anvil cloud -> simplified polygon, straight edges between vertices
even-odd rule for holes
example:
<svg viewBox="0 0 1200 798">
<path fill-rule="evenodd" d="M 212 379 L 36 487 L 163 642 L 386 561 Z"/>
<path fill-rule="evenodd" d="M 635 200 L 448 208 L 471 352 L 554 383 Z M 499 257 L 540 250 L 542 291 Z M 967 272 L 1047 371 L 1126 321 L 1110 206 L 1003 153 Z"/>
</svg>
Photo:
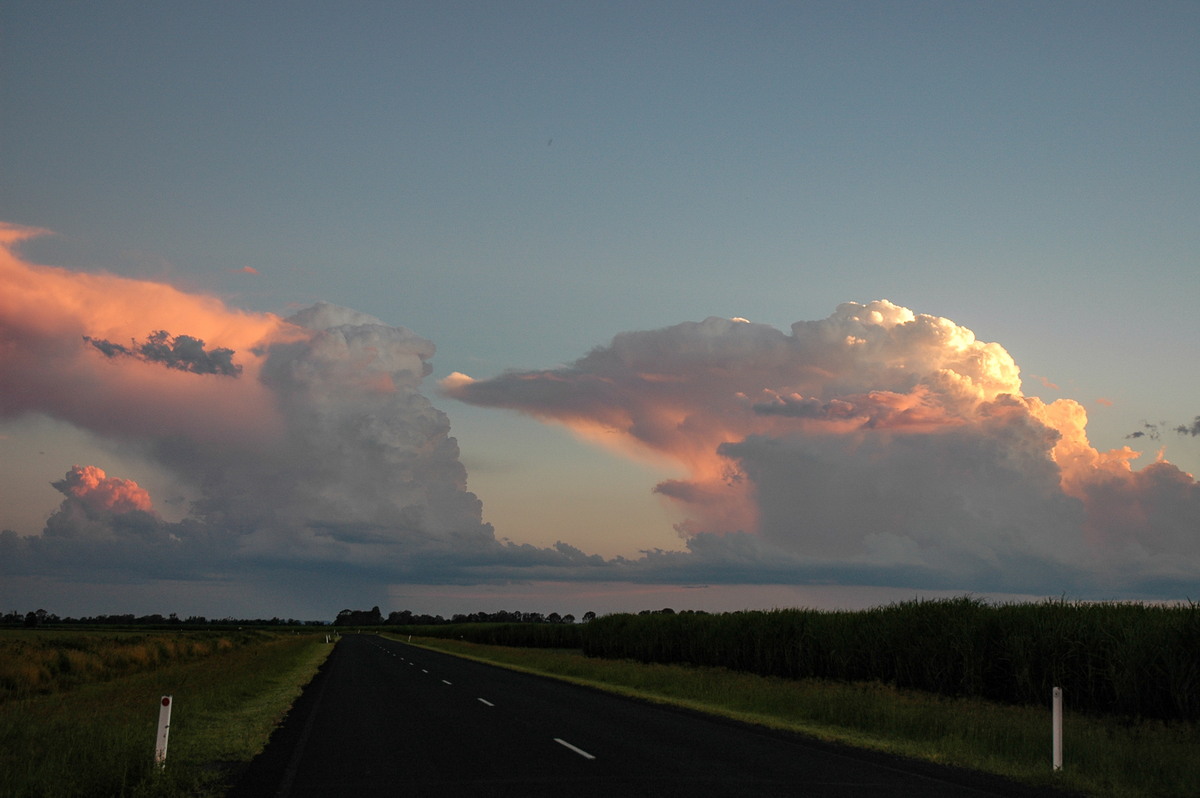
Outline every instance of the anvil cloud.
<svg viewBox="0 0 1200 798">
<path fill-rule="evenodd" d="M 917 580 L 942 586 L 1038 591 L 1135 586 L 1143 582 L 1187 584 L 1200 569 L 1200 490 L 1192 477 L 1164 461 L 1134 472 L 1131 448 L 1099 452 L 1086 439 L 1086 410 L 1070 398 L 1049 403 L 1023 393 L 1018 366 L 1000 344 L 979 341 L 970 330 L 947 319 L 920 314 L 883 300 L 842 304 L 827 320 L 796 322 L 789 335 L 766 325 L 719 318 L 619 336 L 565 368 L 508 373 L 485 381 L 455 373 L 441 382 L 444 393 L 470 404 L 513 409 L 631 453 L 670 459 L 686 471 L 686 478 L 663 481 L 653 489 L 677 503 L 686 517 L 677 526 L 697 560 L 739 562 L 742 571 L 788 572 L 819 578 L 869 578 L 890 583 Z"/>
</svg>

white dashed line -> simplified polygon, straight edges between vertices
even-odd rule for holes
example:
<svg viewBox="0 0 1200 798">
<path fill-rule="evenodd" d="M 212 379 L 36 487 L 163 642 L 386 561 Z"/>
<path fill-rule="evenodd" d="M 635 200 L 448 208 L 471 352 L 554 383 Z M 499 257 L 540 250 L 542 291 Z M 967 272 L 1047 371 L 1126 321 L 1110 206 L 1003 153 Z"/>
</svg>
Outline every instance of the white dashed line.
<svg viewBox="0 0 1200 798">
<path fill-rule="evenodd" d="M 442 682 L 447 685 L 451 685 L 453 684 L 449 681 L 443 679 Z"/>
<path fill-rule="evenodd" d="M 583 757 L 590 760 L 595 760 L 595 756 L 567 742 L 560 738 L 554 738 L 554 741 Z"/>
<path fill-rule="evenodd" d="M 494 707 L 494 704 L 482 698 L 478 698 L 477 700 L 482 703 L 490 707 Z"/>
</svg>

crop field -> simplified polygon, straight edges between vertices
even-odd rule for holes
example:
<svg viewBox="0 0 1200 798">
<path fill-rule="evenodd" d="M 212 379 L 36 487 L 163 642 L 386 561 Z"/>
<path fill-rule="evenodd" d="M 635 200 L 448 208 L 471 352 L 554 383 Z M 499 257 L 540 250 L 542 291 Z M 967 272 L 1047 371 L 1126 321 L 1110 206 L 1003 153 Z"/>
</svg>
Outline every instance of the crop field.
<svg viewBox="0 0 1200 798">
<path fill-rule="evenodd" d="M 578 648 L 589 657 L 720 667 L 763 676 L 855 682 L 874 682 L 951 697 L 973 697 L 1035 707 L 1047 703 L 1053 687 L 1062 687 L 1074 710 L 1139 719 L 1200 721 L 1200 605 L 1170 607 L 1115 603 L 1073 603 L 1054 601 L 1032 604 L 991 605 L 966 597 L 947 600 L 906 602 L 863 611 L 830 611 L 795 609 L 714 614 L 661 612 L 607 615 L 580 625 L 457 625 L 405 629 L 417 635 L 461 638 L 479 643 L 536 647 Z"/>
<path fill-rule="evenodd" d="M 262 749 L 276 725 L 330 651 L 323 634 L 270 631 L 191 631 L 147 632 L 15 630 L 0 632 L 0 795 L 13 798 L 28 796 L 202 796 L 222 794 L 229 781 Z M 153 762 L 160 696 L 174 696 L 167 762 L 161 770 Z"/>
</svg>

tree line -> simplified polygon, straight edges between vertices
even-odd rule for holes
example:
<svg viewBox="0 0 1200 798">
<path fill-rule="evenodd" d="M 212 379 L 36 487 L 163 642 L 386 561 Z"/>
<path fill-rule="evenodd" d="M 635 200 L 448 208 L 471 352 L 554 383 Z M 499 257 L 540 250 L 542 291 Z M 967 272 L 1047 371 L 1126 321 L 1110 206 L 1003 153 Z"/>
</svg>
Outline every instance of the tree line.
<svg viewBox="0 0 1200 798">
<path fill-rule="evenodd" d="M 35 628 L 60 625 L 97 626 L 158 626 L 162 627 L 245 626 L 325 626 L 327 621 L 275 617 L 269 618 L 236 618 L 229 616 L 211 619 L 198 614 L 180 618 L 177 613 L 136 615 L 132 613 L 63 617 L 43 609 L 23 613 L 13 610 L 0 615 L 0 627 L 14 627 Z M 420 614 L 407 610 L 391 612 L 385 617 L 376 605 L 369 610 L 342 609 L 332 623 L 336 626 L 428 626 L 476 623 L 574 624 L 577 620 L 573 614 L 508 611 L 461 613 L 446 618 L 441 615 Z M 638 615 L 659 614 L 674 615 L 676 610 L 666 608 L 659 610 L 642 610 Z M 588 610 L 579 620 L 584 623 L 594 620 L 598 614 Z M 680 614 L 692 614 L 689 609 Z"/>
<path fill-rule="evenodd" d="M 0 626 L 32 628 L 61 625 L 102 626 L 170 626 L 187 627 L 220 626 L 324 626 L 327 622 L 276 617 L 268 618 L 241 618 L 227 617 L 210 619 L 196 614 L 182 619 L 175 612 L 165 616 L 158 614 L 136 615 L 131 613 L 123 614 L 106 614 L 76 617 L 62 617 L 42 609 L 22 614 L 14 609 L 0 616 Z"/>
<path fill-rule="evenodd" d="M 426 626 L 475 623 L 525 623 L 572 624 L 577 621 L 573 614 L 568 614 L 511 611 L 477 612 L 466 614 L 454 614 L 448 620 L 441 615 L 417 614 L 408 610 L 394 611 L 384 617 L 378 606 L 368 610 L 343 609 L 334 621 L 334 626 Z M 589 611 L 582 616 L 582 622 L 588 622 L 596 618 L 596 613 Z"/>
</svg>

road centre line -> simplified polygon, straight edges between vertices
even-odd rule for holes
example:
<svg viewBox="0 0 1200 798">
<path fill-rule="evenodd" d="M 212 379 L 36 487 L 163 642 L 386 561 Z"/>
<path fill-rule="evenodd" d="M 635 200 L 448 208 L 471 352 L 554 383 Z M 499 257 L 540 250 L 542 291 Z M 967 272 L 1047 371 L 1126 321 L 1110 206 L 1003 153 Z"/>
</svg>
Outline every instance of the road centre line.
<svg viewBox="0 0 1200 798">
<path fill-rule="evenodd" d="M 451 685 L 452 687 L 452 683 L 451 682 L 444 679 L 443 678 L 442 682 L 447 685 Z"/>
<path fill-rule="evenodd" d="M 490 707 L 494 707 L 495 705 L 491 702 L 483 698 L 477 698 L 478 701 Z"/>
<path fill-rule="evenodd" d="M 553 738 L 555 742 L 556 742 L 583 757 L 590 760 L 596 759 L 595 756 L 571 744 L 560 738 Z"/>
</svg>

